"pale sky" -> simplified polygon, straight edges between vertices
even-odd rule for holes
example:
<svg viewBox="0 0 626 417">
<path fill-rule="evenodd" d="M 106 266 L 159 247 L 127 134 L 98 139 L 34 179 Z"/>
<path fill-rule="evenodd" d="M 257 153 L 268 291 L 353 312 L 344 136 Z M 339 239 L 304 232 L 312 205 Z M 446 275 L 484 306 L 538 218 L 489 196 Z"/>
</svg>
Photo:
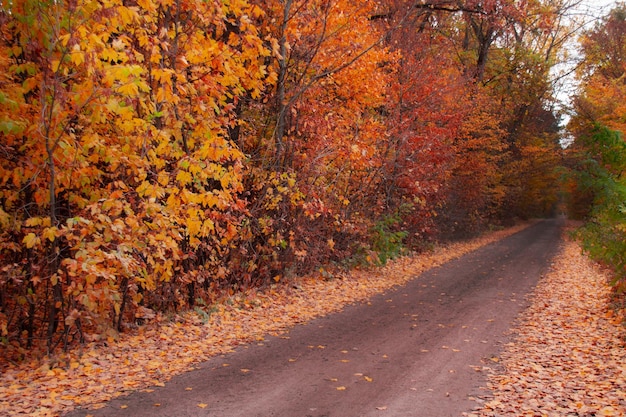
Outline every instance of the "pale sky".
<svg viewBox="0 0 626 417">
<path fill-rule="evenodd" d="M 584 19 L 587 20 L 593 25 L 593 17 L 598 18 L 604 16 L 614 7 L 617 2 L 616 0 L 583 0 L 579 8 L 580 12 L 588 16 Z M 574 94 L 577 82 L 572 74 L 560 82 L 560 88 L 557 89 L 556 94 L 557 100 L 561 102 L 560 106 L 567 108 L 570 103 L 570 96 Z M 564 115 L 562 121 L 562 125 L 566 125 L 569 119 L 569 115 Z M 566 147 L 569 140 L 565 137 L 562 144 Z M 568 68 L 568 63 L 559 67 L 562 69 Z M 576 54 L 575 50 L 576 46 L 573 45 L 572 53 Z M 556 67 L 554 71 L 559 71 Z"/>
<path fill-rule="evenodd" d="M 593 16 L 599 17 L 607 14 L 609 10 L 613 8 L 617 2 L 616 0 L 582 0 L 582 8 L 588 8 L 595 15 Z"/>
<path fill-rule="evenodd" d="M 614 0 L 586 0 L 585 3 L 592 5 L 604 6 L 614 4 L 617 2 Z"/>
</svg>

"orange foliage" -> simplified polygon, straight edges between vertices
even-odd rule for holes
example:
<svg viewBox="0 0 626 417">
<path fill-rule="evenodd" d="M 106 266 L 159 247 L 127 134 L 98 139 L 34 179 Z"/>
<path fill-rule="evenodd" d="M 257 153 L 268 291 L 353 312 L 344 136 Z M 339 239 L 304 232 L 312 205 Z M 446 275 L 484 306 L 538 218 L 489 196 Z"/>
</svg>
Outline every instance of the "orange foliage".
<svg viewBox="0 0 626 417">
<path fill-rule="evenodd" d="M 0 338 L 18 349 L 46 341 L 48 350 L 77 340 L 114 338 L 118 331 L 141 323 L 156 310 L 177 310 L 211 302 L 219 293 L 266 285 L 333 262 L 340 266 L 383 261 L 399 253 L 405 244 L 417 249 L 435 234 L 457 229 L 475 231 L 516 211 L 518 195 L 533 200 L 545 175 L 521 191 L 519 171 L 546 165 L 545 126 L 531 121 L 542 105 L 547 66 L 532 70 L 536 54 L 525 52 L 532 41 L 511 42 L 525 15 L 513 1 L 416 4 L 403 1 L 358 2 L 343 0 L 232 0 L 228 2 L 85 0 L 74 2 L 18 0 L 0 3 L 0 81 Z M 497 38 L 503 47 L 496 54 L 492 48 Z"/>
<path fill-rule="evenodd" d="M 9 217 L 0 240 L 3 267 L 2 283 L 5 293 L 16 295 L 12 300 L 3 300 L 3 311 L 10 311 L 3 321 L 4 336 L 12 340 L 47 338 L 49 347 L 72 336 L 84 338 L 84 328 L 107 327 L 112 322 L 119 330 L 129 306 L 141 303 L 151 307 L 185 304 L 180 284 L 208 283 L 212 276 L 219 278 L 219 254 L 235 238 L 237 219 L 245 208 L 238 195 L 241 190 L 241 152 L 228 140 L 227 129 L 233 122 L 233 105 L 241 94 L 258 95 L 270 73 L 262 63 L 268 53 L 247 17 L 250 8 L 244 1 L 221 5 L 189 0 L 171 6 L 146 1 L 128 8 L 121 2 L 85 1 L 75 6 L 56 2 L 31 2 L 26 0 L 9 3 L 10 15 L 3 11 L 3 91 L 11 92 L 9 106 L 3 106 L 4 135 L 1 191 L 3 211 Z M 199 264 L 192 272 L 190 262 Z"/>
</svg>

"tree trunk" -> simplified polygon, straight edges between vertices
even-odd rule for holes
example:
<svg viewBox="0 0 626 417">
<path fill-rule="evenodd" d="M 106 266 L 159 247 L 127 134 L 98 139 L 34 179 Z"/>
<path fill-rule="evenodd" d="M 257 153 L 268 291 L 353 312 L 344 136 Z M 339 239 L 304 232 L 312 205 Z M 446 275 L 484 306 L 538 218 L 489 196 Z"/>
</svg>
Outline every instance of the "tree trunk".
<svg viewBox="0 0 626 417">
<path fill-rule="evenodd" d="M 279 165 L 284 155 L 284 138 L 286 127 L 287 109 L 286 96 L 286 88 L 287 66 L 288 62 L 287 55 L 287 45 L 286 34 L 289 17 L 293 1 L 291 0 L 286 0 L 283 13 L 283 20 L 281 28 L 281 37 L 279 41 L 279 69 L 277 87 L 276 107 L 278 112 L 277 116 L 277 120 L 274 137 L 275 137 L 275 164 Z"/>
</svg>

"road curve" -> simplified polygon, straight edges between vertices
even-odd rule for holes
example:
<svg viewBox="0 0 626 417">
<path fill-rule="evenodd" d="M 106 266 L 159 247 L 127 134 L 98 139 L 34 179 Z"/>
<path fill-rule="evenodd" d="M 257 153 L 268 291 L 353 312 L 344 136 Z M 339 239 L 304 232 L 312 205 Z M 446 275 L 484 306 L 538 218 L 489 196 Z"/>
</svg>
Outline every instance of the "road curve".
<svg viewBox="0 0 626 417">
<path fill-rule="evenodd" d="M 560 221 L 555 219 L 542 221 L 521 232 L 424 273 L 406 285 L 372 298 L 369 302 L 347 307 L 343 311 L 296 327 L 283 337 L 268 337 L 261 343 L 242 347 L 233 353 L 200 364 L 197 370 L 175 377 L 163 387 L 155 387 L 152 393 L 137 393 L 113 400 L 101 410 L 75 410 L 66 416 L 140 416 L 298 417 L 415 416 L 434 417 L 457 416 L 477 405 L 467 397 L 480 394 L 486 378 L 483 368 L 493 365 L 516 317 L 527 304 L 525 297 L 548 267 L 559 246 L 560 238 Z"/>
</svg>

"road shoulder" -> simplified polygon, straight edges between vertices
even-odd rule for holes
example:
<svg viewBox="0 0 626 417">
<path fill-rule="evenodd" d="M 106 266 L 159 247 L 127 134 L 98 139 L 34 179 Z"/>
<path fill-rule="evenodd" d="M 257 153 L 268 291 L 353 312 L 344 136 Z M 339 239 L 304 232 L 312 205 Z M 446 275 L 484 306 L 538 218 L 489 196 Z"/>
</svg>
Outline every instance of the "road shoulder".
<svg viewBox="0 0 626 417">
<path fill-rule="evenodd" d="M 280 335 L 294 326 L 343 309 L 347 305 L 359 302 L 390 289 L 404 284 L 424 272 L 477 249 L 523 230 L 528 224 L 487 234 L 481 237 L 440 247 L 431 252 L 392 261 L 386 267 L 367 270 L 358 270 L 339 275 L 318 274 L 298 279 L 291 285 L 277 285 L 264 291 L 255 291 L 234 295 L 209 308 L 179 316 L 173 320 L 159 319 L 133 333 L 123 334 L 118 341 L 91 343 L 77 350 L 38 360 L 9 366 L 0 377 L 0 410 L 8 410 L 9 415 L 28 415 L 53 416 L 76 408 L 95 409 L 102 407 L 111 399 L 137 391 L 149 391 L 164 384 L 174 376 L 197 368 L 199 363 L 232 351 L 238 346 L 263 340 L 266 335 Z"/>
<path fill-rule="evenodd" d="M 624 344 L 625 333 L 621 317 L 616 317 L 609 305 L 610 289 L 608 285 L 609 277 L 601 268 L 586 258 L 577 243 L 566 239 L 549 273 L 541 279 L 530 297 L 531 305 L 521 316 L 512 341 L 506 345 L 498 364 L 494 364 L 485 396 L 475 399 L 481 404 L 475 411 L 464 414 L 469 417 L 526 416 L 626 416 L 626 351 Z"/>
</svg>

